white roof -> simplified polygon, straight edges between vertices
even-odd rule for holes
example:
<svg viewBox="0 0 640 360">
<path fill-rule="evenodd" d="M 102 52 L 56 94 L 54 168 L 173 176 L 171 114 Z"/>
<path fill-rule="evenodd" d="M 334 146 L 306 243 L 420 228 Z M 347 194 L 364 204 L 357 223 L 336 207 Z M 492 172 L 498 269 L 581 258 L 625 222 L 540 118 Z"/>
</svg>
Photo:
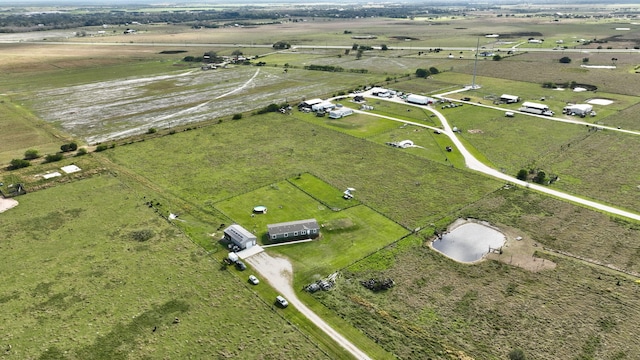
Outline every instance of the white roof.
<svg viewBox="0 0 640 360">
<path fill-rule="evenodd" d="M 519 97 L 514 95 L 504 94 L 500 96 L 502 97 L 500 98 L 512 99 L 516 100 L 520 98 Z"/>
<path fill-rule="evenodd" d="M 550 108 L 546 105 L 537 103 L 529 102 L 525 102 L 521 105 L 524 107 L 528 108 L 541 109 L 546 110 Z"/>
<path fill-rule="evenodd" d="M 567 109 L 576 110 L 591 111 L 593 108 L 593 106 L 589 104 L 574 104 L 572 105 L 567 105 L 566 107 Z"/>
</svg>

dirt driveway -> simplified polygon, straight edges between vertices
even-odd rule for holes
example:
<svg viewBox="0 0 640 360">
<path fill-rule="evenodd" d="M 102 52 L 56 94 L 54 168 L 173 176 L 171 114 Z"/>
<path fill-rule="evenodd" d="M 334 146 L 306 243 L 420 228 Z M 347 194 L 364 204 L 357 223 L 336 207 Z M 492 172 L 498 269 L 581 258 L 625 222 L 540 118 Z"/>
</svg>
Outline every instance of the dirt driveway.
<svg viewBox="0 0 640 360">
<path fill-rule="evenodd" d="M 289 301 L 289 303 L 293 306 L 345 349 L 351 353 L 356 359 L 372 359 L 332 328 L 298 299 L 292 286 L 293 272 L 292 265 L 287 259 L 279 257 L 273 257 L 265 252 L 262 252 L 245 259 L 261 276 L 267 282 Z"/>
</svg>

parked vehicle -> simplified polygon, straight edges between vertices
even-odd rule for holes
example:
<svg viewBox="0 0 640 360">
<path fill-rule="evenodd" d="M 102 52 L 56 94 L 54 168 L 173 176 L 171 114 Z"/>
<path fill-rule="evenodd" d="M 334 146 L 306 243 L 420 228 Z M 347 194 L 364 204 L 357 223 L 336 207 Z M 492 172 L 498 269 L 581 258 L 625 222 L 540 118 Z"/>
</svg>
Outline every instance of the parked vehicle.
<svg viewBox="0 0 640 360">
<path fill-rule="evenodd" d="M 285 308 L 288 306 L 288 302 L 285 298 L 280 295 L 279 294 L 276 298 L 276 302 L 280 307 Z"/>
<path fill-rule="evenodd" d="M 259 279 L 253 275 L 250 275 L 249 278 L 249 282 L 254 285 L 260 284 L 259 283 Z"/>
<path fill-rule="evenodd" d="M 246 270 L 246 266 L 242 261 L 238 260 L 235 264 L 236 268 L 240 271 L 242 271 Z"/>
</svg>

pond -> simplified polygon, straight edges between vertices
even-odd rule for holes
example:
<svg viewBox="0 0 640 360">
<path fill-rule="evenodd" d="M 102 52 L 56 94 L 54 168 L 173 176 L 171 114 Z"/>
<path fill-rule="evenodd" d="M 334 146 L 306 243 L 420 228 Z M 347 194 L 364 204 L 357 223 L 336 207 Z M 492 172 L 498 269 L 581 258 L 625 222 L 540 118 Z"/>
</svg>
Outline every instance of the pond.
<svg viewBox="0 0 640 360">
<path fill-rule="evenodd" d="M 444 234 L 441 238 L 437 239 L 432 242 L 432 247 L 439 252 L 455 260 L 467 263 L 479 260 L 492 249 L 500 248 L 504 243 L 506 239 L 505 235 L 493 228 L 488 226 L 473 222 L 467 222 Z"/>
</svg>

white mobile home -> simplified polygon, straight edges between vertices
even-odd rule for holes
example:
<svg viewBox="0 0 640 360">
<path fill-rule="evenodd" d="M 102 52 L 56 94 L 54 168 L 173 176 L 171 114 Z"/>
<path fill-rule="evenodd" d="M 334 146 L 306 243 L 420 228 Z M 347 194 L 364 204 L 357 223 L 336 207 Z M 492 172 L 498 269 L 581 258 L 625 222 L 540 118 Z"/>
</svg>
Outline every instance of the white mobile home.
<svg viewBox="0 0 640 360">
<path fill-rule="evenodd" d="M 412 94 L 411 94 L 407 96 L 406 101 L 410 103 L 418 104 L 423 105 L 427 105 L 434 102 L 434 99 L 424 96 Z"/>
<path fill-rule="evenodd" d="M 536 109 L 536 110 L 547 111 L 549 110 L 549 107 L 546 105 L 537 103 L 529 102 L 525 102 L 521 105 L 525 108 Z"/>
<path fill-rule="evenodd" d="M 353 114 L 353 110 L 349 108 L 343 107 L 341 108 L 335 109 L 330 111 L 329 113 L 329 117 L 333 119 L 337 119 Z"/>
<path fill-rule="evenodd" d="M 312 111 L 316 112 L 317 111 L 326 111 L 332 109 L 336 107 L 336 105 L 328 101 L 323 101 L 323 102 L 316 104 L 315 104 L 311 107 Z"/>
</svg>

